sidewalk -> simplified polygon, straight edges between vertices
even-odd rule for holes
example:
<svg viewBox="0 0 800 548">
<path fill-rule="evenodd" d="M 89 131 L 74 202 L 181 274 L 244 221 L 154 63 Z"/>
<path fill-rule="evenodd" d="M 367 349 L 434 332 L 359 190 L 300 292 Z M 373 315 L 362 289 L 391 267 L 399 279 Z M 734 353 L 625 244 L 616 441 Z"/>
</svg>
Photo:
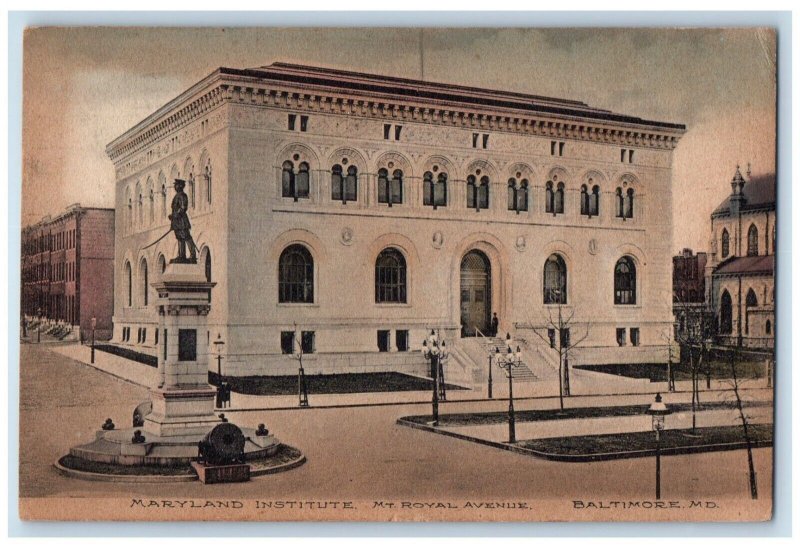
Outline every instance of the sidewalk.
<svg viewBox="0 0 800 548">
<path fill-rule="evenodd" d="M 148 388 L 156 386 L 158 382 L 158 372 L 155 368 L 102 351 L 96 350 L 95 355 L 95 363 L 91 365 L 91 347 L 76 343 L 53 346 L 51 350 L 64 356 L 95 368 L 111 375 Z"/>
<path fill-rule="evenodd" d="M 652 382 L 599 373 L 576 370 L 571 371 L 572 396 L 565 399 L 568 406 L 588 405 L 582 402 L 602 401 L 607 396 L 630 396 L 631 401 L 642 403 L 652 401 L 652 395 L 659 391 L 667 395 L 666 382 Z M 95 352 L 95 364 L 90 364 L 90 347 L 74 343 L 48 346 L 55 352 L 127 381 L 149 388 L 158 383 L 158 369 L 101 351 Z M 415 404 L 431 404 L 432 392 L 426 391 L 381 392 L 338 394 L 308 394 L 310 408 Z M 493 399 L 488 399 L 488 388 L 486 384 L 465 390 L 447 390 L 447 401 L 441 401 L 444 414 L 453 404 L 475 402 L 495 403 L 507 406 L 508 390 L 508 379 L 499 375 L 493 378 Z M 297 394 L 273 396 L 252 395 L 232 393 L 230 406 L 225 412 L 260 410 L 295 409 L 299 407 L 299 398 Z M 528 401 L 545 400 L 549 406 L 559 397 L 558 379 L 545 381 L 514 382 L 514 401 Z M 731 385 L 725 381 L 712 381 L 710 392 L 705 387 L 705 382 L 701 383 L 700 401 L 716 399 L 720 390 L 729 391 Z M 766 389 L 766 379 L 743 382 L 743 388 L 753 389 L 759 399 L 772 399 L 772 389 Z M 691 381 L 677 381 L 676 393 L 669 393 L 669 401 L 691 401 Z"/>
</svg>

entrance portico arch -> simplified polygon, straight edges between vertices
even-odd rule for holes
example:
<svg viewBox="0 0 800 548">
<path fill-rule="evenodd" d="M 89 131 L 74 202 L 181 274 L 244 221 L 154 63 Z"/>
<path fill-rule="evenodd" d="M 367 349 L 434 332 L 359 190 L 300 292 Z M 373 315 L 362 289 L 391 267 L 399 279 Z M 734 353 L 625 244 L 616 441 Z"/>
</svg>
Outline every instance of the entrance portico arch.
<svg viewBox="0 0 800 548">
<path fill-rule="evenodd" d="M 462 318 L 462 263 L 469 257 L 467 261 L 472 267 L 467 269 L 472 279 L 472 289 L 481 282 L 480 269 L 481 261 L 485 265 L 483 277 L 485 278 L 485 300 L 486 316 L 483 325 L 488 328 L 493 313 L 497 312 L 502 329 L 514 320 L 510 316 L 511 312 L 506 302 L 510 291 L 510 282 L 507 252 L 499 239 L 493 235 L 486 233 L 473 233 L 465 237 L 454 246 L 450 274 L 450 316 L 459 327 L 461 335 L 474 335 L 474 325 L 465 324 Z M 475 300 L 476 295 L 470 293 L 470 301 Z M 476 315 L 480 314 L 478 307 L 473 311 Z M 478 328 L 485 333 L 488 332 L 479 325 Z"/>
<path fill-rule="evenodd" d="M 491 264 L 487 256 L 479 250 L 473 248 L 462 259 L 460 267 L 460 319 L 465 336 L 475 335 L 475 328 L 486 334 L 489 330 L 491 318 Z"/>
</svg>

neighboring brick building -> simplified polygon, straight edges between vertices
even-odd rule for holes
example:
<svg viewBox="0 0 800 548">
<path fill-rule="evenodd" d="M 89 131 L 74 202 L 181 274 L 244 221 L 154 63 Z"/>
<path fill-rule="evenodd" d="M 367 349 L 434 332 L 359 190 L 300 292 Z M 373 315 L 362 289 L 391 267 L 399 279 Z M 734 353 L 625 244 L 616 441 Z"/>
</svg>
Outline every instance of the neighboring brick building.
<svg viewBox="0 0 800 548">
<path fill-rule="evenodd" d="M 451 363 L 469 373 L 486 371 L 483 352 L 473 335 L 488 331 L 492 313 L 497 311 L 501 329 L 531 348 L 540 344 L 531 329 L 563 306 L 578 324 L 591 323 L 590 336 L 572 358 L 575 363 L 654 363 L 668 360 L 664 335 L 673 328 L 670 269 L 672 250 L 672 157 L 685 126 L 608 112 L 577 101 L 279 63 L 256 69 L 218 69 L 107 145 L 116 175 L 115 343 L 156 355 L 160 343 L 153 285 L 177 250 L 172 235 L 147 248 L 169 228 L 168 211 L 174 178 L 185 179 L 193 234 L 207 278 L 214 282 L 206 341 L 223 337 L 227 375 L 291 374 L 297 370 L 290 353 L 301 338 L 308 372 L 424 371 L 425 363 L 417 349 L 433 326 L 452 344 Z M 550 350 L 528 348 L 546 357 Z"/>
<path fill-rule="evenodd" d="M 692 249 L 684 248 L 681 254 L 673 257 L 673 310 L 675 317 L 675 336 L 680 341 L 699 340 L 707 335 L 707 326 L 713 315 L 706 309 L 705 298 L 705 269 L 708 255 L 704 252 L 693 253 Z"/>
<path fill-rule="evenodd" d="M 22 229 L 21 250 L 22 313 L 29 319 L 40 316 L 48 322 L 65 326 L 75 338 L 85 339 L 91 335 L 91 318 L 96 317 L 96 338 L 110 338 L 112 333 L 113 295 L 114 221 L 114 209 L 86 208 L 75 203 L 56 217 L 47 216 L 37 223 Z"/>
</svg>

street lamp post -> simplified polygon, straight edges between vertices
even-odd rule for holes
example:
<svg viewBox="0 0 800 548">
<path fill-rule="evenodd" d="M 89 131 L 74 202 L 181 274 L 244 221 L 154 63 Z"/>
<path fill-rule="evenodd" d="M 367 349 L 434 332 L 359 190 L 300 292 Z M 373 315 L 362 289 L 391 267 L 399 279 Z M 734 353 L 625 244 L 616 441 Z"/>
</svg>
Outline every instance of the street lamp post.
<svg viewBox="0 0 800 548">
<path fill-rule="evenodd" d="M 508 335 L 506 341 L 507 347 L 507 351 L 505 354 L 501 353 L 499 348 L 495 348 L 495 360 L 499 368 L 506 370 L 509 383 L 509 402 L 508 413 L 509 435 L 509 443 L 516 443 L 515 416 L 513 397 L 513 369 L 520 366 L 522 361 L 522 355 L 519 345 L 514 353 L 513 342 Z"/>
<path fill-rule="evenodd" d="M 671 412 L 663 402 L 660 393 L 656 395 L 654 402 L 651 405 L 647 412 L 652 418 L 652 427 L 655 433 L 656 445 L 656 500 L 660 500 L 661 496 L 661 438 L 660 433 L 664 430 L 665 424 L 665 417 Z"/>
<path fill-rule="evenodd" d="M 39 320 L 37 326 L 37 343 L 40 343 L 41 339 L 41 329 L 42 317 L 41 319 L 42 309 L 38 307 L 37 313 L 38 311 Z"/>
<path fill-rule="evenodd" d="M 439 405 L 440 389 L 439 385 L 442 359 L 443 361 L 447 356 L 446 343 L 440 340 L 436 332 L 431 329 L 431 333 L 427 340 L 423 340 L 422 350 L 424 357 L 430 360 L 431 375 L 433 379 L 432 409 L 433 421 L 433 426 L 439 426 Z"/>
<path fill-rule="evenodd" d="M 95 364 L 95 337 L 96 321 L 96 317 L 92 317 L 91 320 L 91 358 L 90 360 L 91 364 Z"/>
<path fill-rule="evenodd" d="M 492 352 L 489 352 L 488 360 L 489 360 L 488 383 L 488 398 L 493 400 L 492 386 L 493 388 L 492 365 L 492 360 L 493 356 Z"/>
<path fill-rule="evenodd" d="M 218 378 L 218 385 L 221 385 L 222 381 L 221 367 L 222 355 L 222 349 L 225 343 L 221 338 L 221 334 L 218 333 L 217 339 L 213 342 L 217 356 L 217 360 L 218 372 L 217 370 Z"/>
</svg>

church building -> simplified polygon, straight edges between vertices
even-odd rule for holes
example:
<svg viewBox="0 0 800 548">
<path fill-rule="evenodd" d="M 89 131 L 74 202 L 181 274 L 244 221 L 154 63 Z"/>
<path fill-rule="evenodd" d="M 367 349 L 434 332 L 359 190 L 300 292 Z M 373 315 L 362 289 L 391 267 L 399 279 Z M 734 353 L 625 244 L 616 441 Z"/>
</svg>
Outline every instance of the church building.
<svg viewBox="0 0 800 548">
<path fill-rule="evenodd" d="M 745 180 L 737 166 L 731 185 L 731 194 L 711 214 L 712 229 L 711 254 L 706 269 L 708 301 L 717 319 L 717 342 L 724 345 L 773 350 L 774 346 L 775 318 L 774 283 L 776 224 L 775 178 L 773 174 L 751 177 L 749 169 Z"/>
<path fill-rule="evenodd" d="M 559 311 L 587 336 L 570 357 L 570 364 L 667 362 L 666 335 L 672 331 L 672 158 L 685 126 L 615 113 L 572 100 L 280 63 L 252 69 L 218 68 L 109 144 L 106 152 L 115 165 L 116 226 L 114 343 L 156 355 L 161 344 L 153 285 L 178 251 L 173 234 L 148 247 L 169 229 L 168 212 L 176 177 L 186 180 L 192 233 L 207 279 L 217 283 L 210 296 L 208 351 L 214 354 L 214 340 L 223 340 L 223 375 L 296 375 L 298 351 L 308 374 L 391 371 L 425 373 L 425 361 L 418 348 L 434 328 L 451 349 L 450 367 L 469 373 L 487 366 L 475 342 L 490 334 L 493 313 L 497 313 L 500 333 L 509 332 L 522 346 L 530 369 L 552 367 L 550 354 L 536 333 Z"/>
</svg>

